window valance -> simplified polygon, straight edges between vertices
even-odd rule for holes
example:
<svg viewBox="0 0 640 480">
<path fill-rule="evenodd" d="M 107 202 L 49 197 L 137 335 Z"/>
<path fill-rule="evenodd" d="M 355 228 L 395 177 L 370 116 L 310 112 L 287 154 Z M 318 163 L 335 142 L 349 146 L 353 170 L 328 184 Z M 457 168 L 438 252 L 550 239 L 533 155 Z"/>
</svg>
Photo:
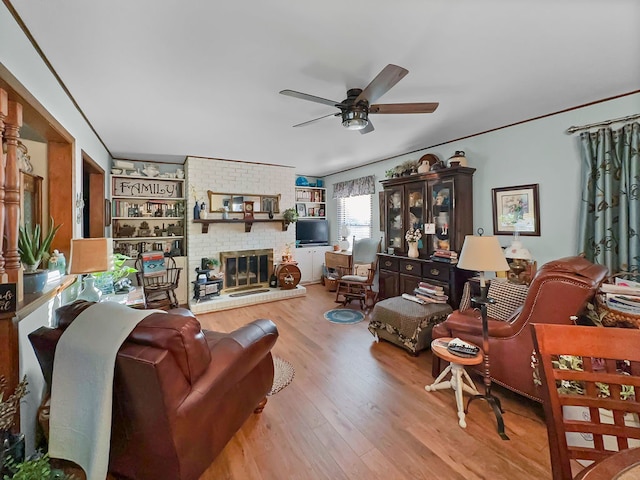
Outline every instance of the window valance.
<svg viewBox="0 0 640 480">
<path fill-rule="evenodd" d="M 342 198 L 370 194 L 375 194 L 375 175 L 371 175 L 333 184 L 333 198 Z"/>
</svg>

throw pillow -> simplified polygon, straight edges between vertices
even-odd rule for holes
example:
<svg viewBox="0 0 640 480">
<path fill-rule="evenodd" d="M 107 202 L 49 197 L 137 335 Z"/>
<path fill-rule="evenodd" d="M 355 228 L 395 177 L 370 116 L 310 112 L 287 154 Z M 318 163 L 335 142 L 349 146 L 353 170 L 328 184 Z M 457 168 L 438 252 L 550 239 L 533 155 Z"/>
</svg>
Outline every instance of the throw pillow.
<svg viewBox="0 0 640 480">
<path fill-rule="evenodd" d="M 487 313 L 489 317 L 499 320 L 505 321 L 509 321 L 514 312 L 524 303 L 528 292 L 528 286 L 511 283 L 506 281 L 492 280 L 488 292 L 488 296 L 497 302 L 487 305 Z"/>
</svg>

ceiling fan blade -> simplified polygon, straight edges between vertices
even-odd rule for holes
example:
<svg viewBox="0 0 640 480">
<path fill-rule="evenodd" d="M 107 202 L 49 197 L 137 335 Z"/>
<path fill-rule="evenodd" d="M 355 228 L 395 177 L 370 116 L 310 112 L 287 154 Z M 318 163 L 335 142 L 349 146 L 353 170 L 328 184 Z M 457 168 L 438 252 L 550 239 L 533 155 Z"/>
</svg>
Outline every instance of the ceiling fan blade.
<svg viewBox="0 0 640 480">
<path fill-rule="evenodd" d="M 369 107 L 369 113 L 384 114 L 407 114 L 430 113 L 434 112 L 440 104 L 435 102 L 433 103 L 411 103 L 389 104 L 374 104 Z"/>
<path fill-rule="evenodd" d="M 332 106 L 339 108 L 344 105 L 340 102 L 335 101 L 311 95 L 287 89 L 279 92 L 281 94 L 292 97 L 327 105 Z"/>
<path fill-rule="evenodd" d="M 370 119 L 369 118 L 367 126 L 363 129 L 362 129 L 358 131 L 362 134 L 366 134 L 371 132 L 375 130 L 373 125 Z"/>
<path fill-rule="evenodd" d="M 374 102 L 383 95 L 409 73 L 408 70 L 393 64 L 389 64 L 381 71 L 357 97 L 354 104 L 366 99 L 370 104 Z"/>
<path fill-rule="evenodd" d="M 308 125 L 322 119 L 333 116 L 340 116 L 341 114 L 339 111 L 338 113 L 325 115 L 299 124 L 293 125 L 293 127 L 299 127 Z"/>
</svg>

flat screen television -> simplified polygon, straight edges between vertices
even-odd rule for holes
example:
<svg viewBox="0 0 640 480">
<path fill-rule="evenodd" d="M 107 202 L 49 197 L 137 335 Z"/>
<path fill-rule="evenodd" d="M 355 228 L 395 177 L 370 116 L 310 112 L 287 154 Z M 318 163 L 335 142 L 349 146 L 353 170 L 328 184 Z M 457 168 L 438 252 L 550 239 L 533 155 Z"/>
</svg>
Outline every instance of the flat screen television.
<svg viewBox="0 0 640 480">
<path fill-rule="evenodd" d="M 296 222 L 296 239 L 298 245 L 329 245 L 329 230 L 328 221 L 323 219 L 311 219 L 309 220 L 300 220 Z"/>
</svg>

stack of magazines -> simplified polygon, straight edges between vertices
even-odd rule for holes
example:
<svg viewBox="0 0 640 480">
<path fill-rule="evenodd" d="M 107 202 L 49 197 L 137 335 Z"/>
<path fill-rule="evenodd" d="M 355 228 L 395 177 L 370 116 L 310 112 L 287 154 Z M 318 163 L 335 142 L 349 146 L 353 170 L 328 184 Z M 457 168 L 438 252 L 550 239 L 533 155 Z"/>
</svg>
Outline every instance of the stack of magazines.
<svg viewBox="0 0 640 480">
<path fill-rule="evenodd" d="M 456 264 L 458 261 L 458 256 L 456 252 L 451 250 L 436 249 L 432 255 L 431 260 L 445 263 Z"/>
<path fill-rule="evenodd" d="M 601 291 L 605 294 L 606 304 L 609 309 L 635 315 L 640 315 L 640 282 L 637 282 L 616 278 L 614 284 L 601 284 Z"/>
<path fill-rule="evenodd" d="M 414 291 L 414 295 L 418 298 L 422 300 L 426 303 L 443 303 L 443 304 L 448 302 L 448 296 L 444 292 L 444 288 L 441 286 L 432 284 L 422 281 Z"/>
</svg>

